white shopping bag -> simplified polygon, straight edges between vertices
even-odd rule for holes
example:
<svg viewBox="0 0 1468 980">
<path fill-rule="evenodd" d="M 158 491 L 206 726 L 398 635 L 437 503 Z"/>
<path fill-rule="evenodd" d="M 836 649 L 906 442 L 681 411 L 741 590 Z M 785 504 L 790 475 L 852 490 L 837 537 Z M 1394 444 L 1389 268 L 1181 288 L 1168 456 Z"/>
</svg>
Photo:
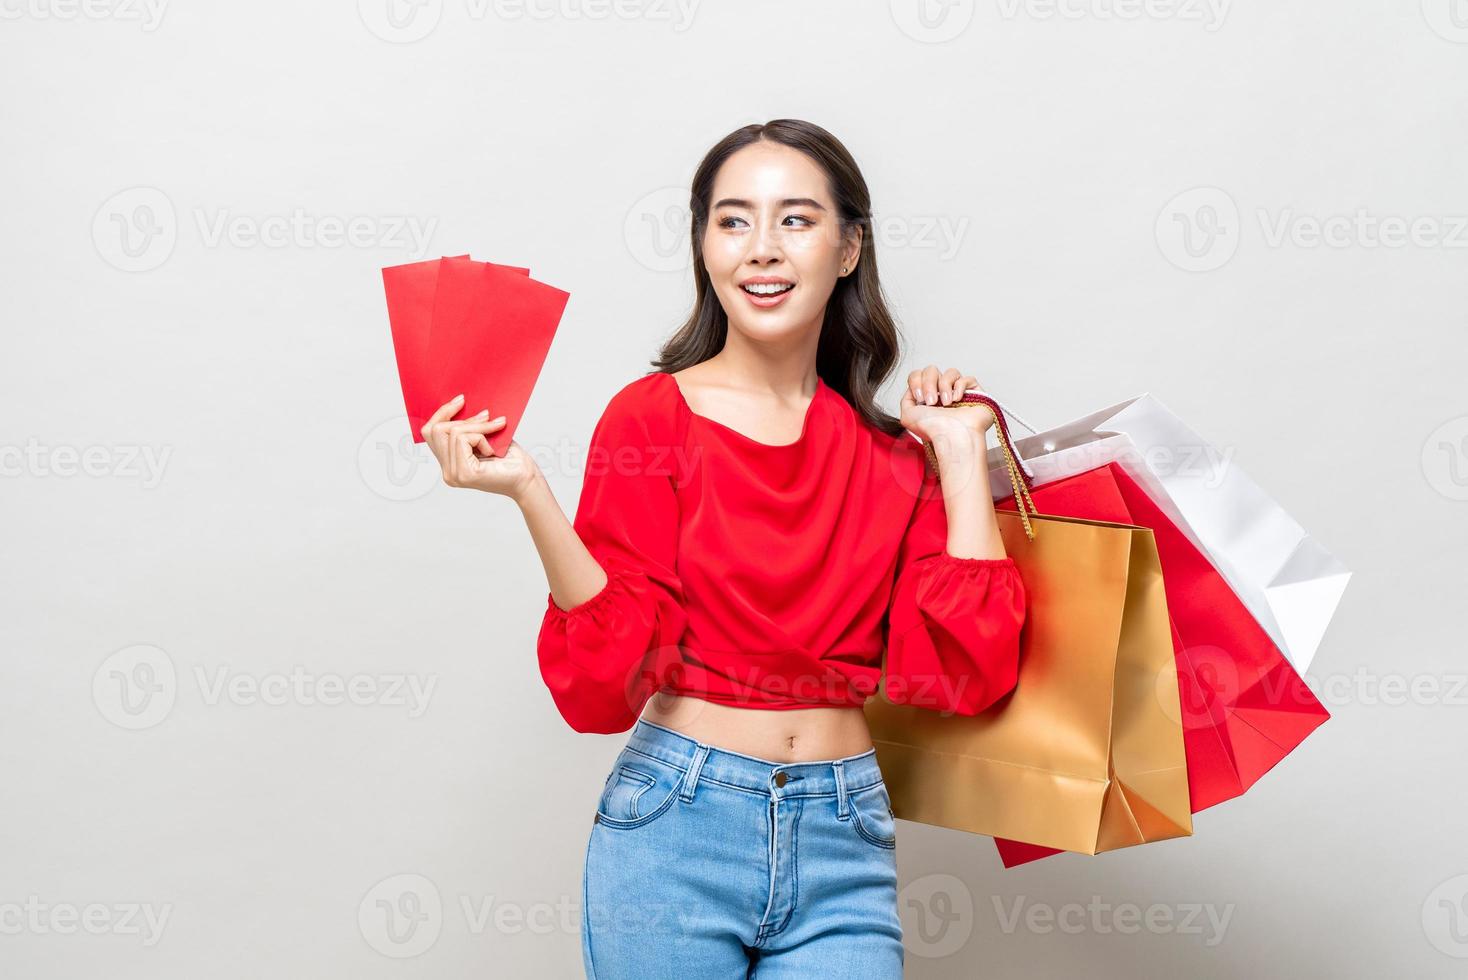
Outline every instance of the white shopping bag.
<svg viewBox="0 0 1468 980">
<path fill-rule="evenodd" d="M 1345 566 L 1316 542 L 1227 455 L 1197 435 L 1156 398 L 1146 393 L 1062 426 L 1014 442 L 1036 487 L 1116 461 L 1207 557 L 1299 674 L 1304 674 L 1337 607 L 1350 576 Z M 998 501 L 1013 492 L 998 446 L 987 453 L 992 496 Z M 1021 421 L 1001 403 L 1007 420 Z"/>
</svg>

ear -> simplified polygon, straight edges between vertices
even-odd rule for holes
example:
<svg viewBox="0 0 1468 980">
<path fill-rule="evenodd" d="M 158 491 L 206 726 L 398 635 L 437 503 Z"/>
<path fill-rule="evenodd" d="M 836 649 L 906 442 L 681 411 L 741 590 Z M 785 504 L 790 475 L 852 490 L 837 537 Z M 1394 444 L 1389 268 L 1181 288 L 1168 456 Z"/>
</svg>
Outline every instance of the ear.
<svg viewBox="0 0 1468 980">
<path fill-rule="evenodd" d="M 861 252 L 863 237 L 863 229 L 861 225 L 856 224 L 852 233 L 847 236 L 843 244 L 841 264 L 848 270 L 848 275 L 855 270 L 857 262 Z"/>
</svg>

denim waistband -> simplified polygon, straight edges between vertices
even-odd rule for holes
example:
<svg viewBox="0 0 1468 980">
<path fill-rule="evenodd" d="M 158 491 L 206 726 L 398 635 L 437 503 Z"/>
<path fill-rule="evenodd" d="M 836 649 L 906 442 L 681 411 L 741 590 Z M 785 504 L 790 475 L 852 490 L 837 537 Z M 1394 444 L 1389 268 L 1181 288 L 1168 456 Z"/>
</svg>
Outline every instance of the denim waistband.
<svg viewBox="0 0 1468 980">
<path fill-rule="evenodd" d="M 713 746 L 644 719 L 638 719 L 629 736 L 627 746 L 684 771 L 682 796 L 690 800 L 699 780 L 705 779 L 778 798 L 822 796 L 837 796 L 844 805 L 845 795 L 867 788 L 883 780 L 874 747 L 856 755 L 827 760 L 780 763 Z"/>
</svg>

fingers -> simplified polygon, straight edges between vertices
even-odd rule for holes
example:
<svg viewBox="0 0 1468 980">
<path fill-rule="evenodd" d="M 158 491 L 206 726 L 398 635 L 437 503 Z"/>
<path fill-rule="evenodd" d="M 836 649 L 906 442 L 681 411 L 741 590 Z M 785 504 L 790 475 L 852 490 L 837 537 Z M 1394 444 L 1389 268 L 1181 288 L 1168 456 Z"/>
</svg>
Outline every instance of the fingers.
<svg viewBox="0 0 1468 980">
<path fill-rule="evenodd" d="M 969 390 L 979 387 L 975 377 L 962 374 L 956 367 L 940 371 L 936 365 L 930 365 L 925 368 L 910 371 L 907 380 L 907 389 L 903 397 L 903 409 L 913 404 L 924 405 L 951 404 L 960 400 L 963 394 Z"/>
<path fill-rule="evenodd" d="M 436 423 L 448 420 L 457 412 L 462 403 L 464 398 L 463 394 L 459 394 L 438 408 L 419 431 L 427 440 L 430 428 Z"/>
</svg>

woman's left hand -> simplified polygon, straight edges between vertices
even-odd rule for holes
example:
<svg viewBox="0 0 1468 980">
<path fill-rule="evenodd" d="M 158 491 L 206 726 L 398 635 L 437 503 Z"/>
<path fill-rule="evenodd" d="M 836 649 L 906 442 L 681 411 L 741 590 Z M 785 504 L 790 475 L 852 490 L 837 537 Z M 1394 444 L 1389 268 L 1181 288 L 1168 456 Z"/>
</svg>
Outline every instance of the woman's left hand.
<svg viewBox="0 0 1468 980">
<path fill-rule="evenodd" d="M 934 364 L 909 373 L 906 390 L 901 401 L 900 420 L 904 427 L 927 443 L 932 443 L 941 455 L 948 437 L 972 434 L 976 448 L 983 451 L 984 435 L 995 420 L 991 408 L 982 404 L 953 408 L 940 407 L 958 401 L 965 392 L 976 389 L 982 391 L 976 379 L 953 368 L 941 371 Z"/>
</svg>

